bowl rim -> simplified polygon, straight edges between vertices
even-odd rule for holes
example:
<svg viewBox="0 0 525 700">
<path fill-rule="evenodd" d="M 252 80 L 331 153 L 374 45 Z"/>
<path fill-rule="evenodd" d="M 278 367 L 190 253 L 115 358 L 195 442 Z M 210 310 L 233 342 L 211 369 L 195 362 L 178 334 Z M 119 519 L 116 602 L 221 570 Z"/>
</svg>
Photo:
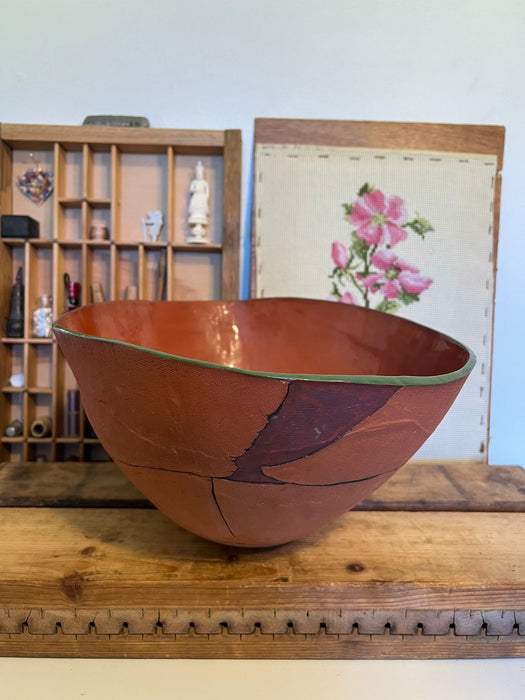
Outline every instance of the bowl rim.
<svg viewBox="0 0 525 700">
<path fill-rule="evenodd" d="M 72 311 L 67 312 L 54 322 L 52 327 L 55 334 L 61 333 L 79 338 L 113 344 L 118 346 L 131 348 L 143 352 L 165 359 L 175 360 L 194 365 L 252 376 L 288 380 L 296 380 L 351 383 L 362 384 L 408 386 L 419 386 L 444 384 L 465 378 L 470 374 L 476 363 L 477 359 L 475 353 L 467 346 L 451 336 L 424 325 L 403 317 L 397 317 L 399 320 L 432 332 L 451 342 L 465 351 L 468 355 L 467 360 L 463 366 L 451 372 L 437 375 L 377 375 L 315 374 L 272 372 L 252 370 L 215 363 L 156 350 L 124 341 L 79 332 L 63 327 L 60 323 L 61 319 L 72 313 L 77 313 L 88 305 Z M 303 301 L 324 301 L 306 299 L 294 297 L 269 297 L 264 300 L 283 298 L 288 300 Z M 156 304 L 175 303 L 190 303 L 186 301 L 158 301 L 138 300 Z M 263 301 L 263 299 L 249 299 L 245 300 L 231 300 L 235 302 L 250 301 Z M 122 303 L 122 299 L 100 303 L 108 304 Z M 383 313 L 372 309 L 365 309 L 368 313 Z M 326 300 L 325 303 L 335 303 Z M 213 300 L 219 302 L 227 300 Z M 132 301 L 128 303 L 137 303 Z"/>
</svg>

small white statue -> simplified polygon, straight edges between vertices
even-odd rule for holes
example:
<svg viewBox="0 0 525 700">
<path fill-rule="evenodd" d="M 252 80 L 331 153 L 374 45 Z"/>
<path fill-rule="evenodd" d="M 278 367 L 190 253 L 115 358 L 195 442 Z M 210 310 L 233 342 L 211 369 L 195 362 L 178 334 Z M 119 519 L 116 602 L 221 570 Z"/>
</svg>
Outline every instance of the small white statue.
<svg viewBox="0 0 525 700">
<path fill-rule="evenodd" d="M 163 213 L 159 209 L 154 211 L 148 211 L 145 218 L 141 220 L 142 225 L 143 239 L 146 242 L 150 241 L 154 242 L 158 241 L 163 223 Z"/>
<path fill-rule="evenodd" d="M 205 227 L 207 227 L 209 222 L 209 188 L 208 184 L 204 179 L 204 168 L 202 162 L 198 161 L 195 170 L 195 177 L 190 184 L 189 192 L 190 192 L 189 212 L 188 222 L 191 228 L 191 232 L 187 238 L 187 243 L 209 243 Z"/>
</svg>

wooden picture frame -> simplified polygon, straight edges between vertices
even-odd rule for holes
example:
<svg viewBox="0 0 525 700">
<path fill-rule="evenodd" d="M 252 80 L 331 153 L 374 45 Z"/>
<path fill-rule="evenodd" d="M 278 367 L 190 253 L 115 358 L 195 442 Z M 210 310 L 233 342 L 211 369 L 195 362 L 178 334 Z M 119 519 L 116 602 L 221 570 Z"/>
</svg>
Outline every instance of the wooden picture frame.
<svg viewBox="0 0 525 700">
<path fill-rule="evenodd" d="M 329 245 L 336 217 L 350 230 L 340 205 L 357 194 L 357 188 L 338 200 L 329 190 L 342 191 L 341 183 L 328 178 L 349 174 L 349 182 L 361 185 L 376 173 L 385 174 L 391 185 L 399 174 L 400 183 L 417 204 L 421 179 L 426 180 L 423 201 L 428 202 L 434 179 L 442 185 L 448 173 L 447 168 L 455 168 L 456 187 L 454 212 L 468 219 L 472 208 L 480 203 L 482 212 L 469 231 L 467 254 L 476 253 L 471 274 L 479 285 L 479 292 L 471 285 L 463 300 L 449 293 L 439 316 L 440 300 L 436 285 L 424 294 L 433 295 L 426 309 L 423 304 L 408 305 L 418 295 L 409 295 L 406 308 L 396 303 L 400 313 L 463 340 L 478 356 L 478 366 L 458 402 L 418 456 L 422 459 L 458 459 L 486 462 L 488 453 L 494 300 L 505 129 L 500 126 L 288 119 L 255 119 L 253 200 L 252 219 L 251 296 L 311 296 L 329 298 L 329 283 L 321 290 L 314 258 L 323 256 L 328 281 Z M 453 228 L 461 226 L 461 217 L 455 222 L 442 213 L 441 227 L 433 237 L 429 233 L 423 246 L 436 244 L 438 237 L 454 244 L 454 255 L 465 243 Z M 433 264 L 442 257 L 440 280 L 450 279 L 442 247 L 427 254 Z M 469 282 L 460 280 L 460 273 L 454 269 L 453 290 L 464 290 Z M 478 199 L 463 203 L 460 189 L 477 192 L 476 186 L 479 190 Z M 432 212 L 443 211 L 442 201 L 435 201 Z M 326 215 L 328 203 L 333 205 L 325 222 L 319 212 Z M 436 199 L 448 196 L 435 187 Z M 361 302 L 356 294 L 348 296 L 354 304 Z M 348 233 L 338 229 L 339 240 Z M 333 170 L 328 170 L 330 158 L 334 162 Z M 314 161 L 324 164 L 322 172 Z M 480 180 L 473 183 L 471 172 Z M 287 276 L 295 264 L 293 275 Z M 333 216 L 336 205 L 340 210 Z"/>
</svg>

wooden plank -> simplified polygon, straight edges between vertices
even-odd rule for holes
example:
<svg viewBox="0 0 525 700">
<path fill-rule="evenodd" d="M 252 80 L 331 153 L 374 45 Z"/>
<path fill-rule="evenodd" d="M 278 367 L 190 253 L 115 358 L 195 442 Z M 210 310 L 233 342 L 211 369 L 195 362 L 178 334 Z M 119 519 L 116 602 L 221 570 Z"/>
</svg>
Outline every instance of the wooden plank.
<svg viewBox="0 0 525 700">
<path fill-rule="evenodd" d="M 223 658 L 493 658 L 525 655 L 525 528 L 523 469 L 466 464 L 408 465 L 361 508 L 401 508 L 405 511 L 352 511 L 321 532 L 301 542 L 261 551 L 226 547 L 203 540 L 180 529 L 156 510 L 128 508 L 136 494 L 112 463 L 103 464 L 19 465 L 2 465 L 0 493 L 38 491 L 53 498 L 108 499 L 108 494 L 126 508 L 3 508 L 0 520 L 0 654 L 16 656 Z M 452 512 L 473 504 L 480 510 L 496 507 L 512 512 Z M 407 512 L 407 508 L 424 508 L 423 512 Z M 430 511 L 448 506 L 449 512 Z"/>
<path fill-rule="evenodd" d="M 21 148 L 33 148 L 35 142 L 39 142 L 42 148 L 51 148 L 56 143 L 60 143 L 67 148 L 81 149 L 84 143 L 89 143 L 96 148 L 97 144 L 109 150 L 108 144 L 114 143 L 124 150 L 128 146 L 132 147 L 134 152 L 138 151 L 140 146 L 147 150 L 159 148 L 165 149 L 169 145 L 180 148 L 182 153 L 189 147 L 193 153 L 203 152 L 221 153 L 224 145 L 224 131 L 218 130 L 169 129 L 126 127 L 42 125 L 12 124 L 2 123 L 0 127 L 1 138 L 12 147 Z"/>
<path fill-rule="evenodd" d="M 240 202 L 242 163 L 242 149 L 241 132 L 237 130 L 225 130 L 225 137 L 223 167 L 223 219 L 222 242 L 223 249 L 222 266 L 222 299 L 239 299 L 240 255 L 239 251 L 240 243 L 240 221 L 241 217 Z"/>
<path fill-rule="evenodd" d="M 0 214 L 10 214 L 12 210 L 12 156 L 11 149 L 4 143 L 0 141 Z"/>
<path fill-rule="evenodd" d="M 364 510 L 400 510 L 502 512 L 525 512 L 525 470 L 517 466 L 493 466 L 468 462 L 423 464 L 414 462 L 407 464 L 357 508 Z"/>
<path fill-rule="evenodd" d="M 247 608 L 202 607 L 185 608 L 173 606 L 151 607 L 136 609 L 113 606 L 109 608 L 0 608 L 0 636 L 8 634 L 20 639 L 27 633 L 34 639 L 38 636 L 64 635 L 68 637 L 95 635 L 101 640 L 104 635 L 123 636 L 148 635 L 151 639 L 156 635 L 163 635 L 164 639 L 185 639 L 227 636 L 232 639 L 240 635 L 247 637 L 278 637 L 282 640 L 291 635 L 298 641 L 303 636 L 324 638 L 332 640 L 342 637 L 365 640 L 375 637 L 389 637 L 393 640 L 421 635 L 427 640 L 431 637 L 486 637 L 492 640 L 516 637 L 525 637 L 525 611 L 499 610 L 384 610 L 380 609 L 356 610 L 345 608 L 311 608 L 307 610 L 253 607 Z"/>
<path fill-rule="evenodd" d="M 287 119 L 255 118 L 254 141 L 258 144 L 308 144 L 329 146 L 442 151 L 494 155 L 498 157 L 498 171 L 502 171 L 505 130 L 504 126 L 418 123 L 329 120 Z"/>
<path fill-rule="evenodd" d="M 351 512 L 319 534 L 300 542 L 262 551 L 231 548 L 207 542 L 180 529 L 156 510 L 3 508 L 0 523 L 0 655 L 16 656 L 223 658 L 493 658 L 525 655 L 525 513 Z"/>
<path fill-rule="evenodd" d="M 12 156 L 11 149 L 0 140 L 0 215 L 7 215 L 12 213 Z M 6 334 L 6 320 L 9 316 L 11 292 L 16 272 L 13 268 L 12 256 L 14 251 L 1 244 L 1 254 L 4 258 L 4 277 L 0 292 L 0 317 L 2 321 L 2 335 Z M 1 425 L 5 427 L 12 421 L 11 410 L 11 397 L 4 392 L 0 400 L 0 417 Z M 4 384 L 9 373 L 8 369 L 11 365 L 11 357 L 12 351 L 8 344 L 0 342 L 0 366 L 4 368 L 3 377 Z M 0 444 L 0 455 L 5 459 L 9 453 L 6 444 Z"/>
<path fill-rule="evenodd" d="M 116 508 L 120 507 L 149 508 L 153 507 L 122 473 L 113 462 L 71 462 L 39 463 L 33 462 L 11 463 L 4 462 L 0 466 L 0 507 L 96 507 Z"/>
<path fill-rule="evenodd" d="M 459 637 L 452 635 L 445 637 L 425 637 L 421 635 L 395 637 L 391 635 L 340 635 L 334 639 L 327 635 L 259 635 L 165 635 L 161 633 L 153 635 L 64 635 L 59 633 L 51 636 L 25 634 L 7 639 L 0 633 L 0 655 L 7 656 L 102 658 L 243 658 L 278 659 L 425 659 L 468 658 L 521 658 L 524 653 L 524 641 L 517 636 L 508 638 L 472 637 Z"/>
<path fill-rule="evenodd" d="M 525 513 L 350 512 L 316 535 L 278 548 L 259 550 L 236 549 L 208 542 L 182 530 L 156 510 L 116 509 L 8 509 L 2 509 L 0 525 L 0 601 L 6 607 L 101 606 L 176 606 L 265 607 L 295 610 L 323 607 L 351 607 L 355 609 L 418 610 L 508 610 L 525 609 Z"/>
<path fill-rule="evenodd" d="M 353 510 L 373 510 L 478 511 L 525 512 L 525 470 L 516 466 L 488 466 L 483 464 L 461 463 L 430 464 L 413 462 L 406 465 L 367 499 Z M 112 462 L 74 463 L 4 463 L 0 465 L 0 507 L 116 507 L 149 508 L 153 507 Z"/>
</svg>

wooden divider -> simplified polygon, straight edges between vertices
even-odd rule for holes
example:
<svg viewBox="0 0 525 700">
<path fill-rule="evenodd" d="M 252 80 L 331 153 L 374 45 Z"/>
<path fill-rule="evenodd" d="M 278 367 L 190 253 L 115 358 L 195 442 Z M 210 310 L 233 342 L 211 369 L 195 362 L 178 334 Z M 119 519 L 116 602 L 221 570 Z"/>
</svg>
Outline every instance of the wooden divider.
<svg viewBox="0 0 525 700">
<path fill-rule="evenodd" d="M 40 222 L 39 239 L 1 239 L 0 263 L 2 286 L 0 297 L 1 338 L 0 459 L 17 462 L 28 461 L 98 460 L 107 457 L 81 414 L 79 435 L 68 435 L 65 406 L 67 391 L 77 386 L 53 340 L 31 337 L 31 315 L 39 295 L 52 294 L 55 319 L 67 309 L 64 275 L 80 283 L 80 304 L 92 303 L 91 283 L 101 283 L 106 300 L 122 299 L 128 285 L 136 286 L 139 298 L 186 299 L 237 298 L 239 293 L 239 265 L 241 138 L 239 130 L 213 131 L 95 127 L 79 127 L 1 124 L 0 129 L 0 213 L 28 215 Z M 210 243 L 204 245 L 186 244 L 188 188 L 198 160 L 202 160 L 210 190 Z M 14 182 L 34 161 L 38 163 L 54 172 L 54 193 L 42 206 L 36 206 L 20 193 Z M 5 324 L 9 311 L 10 291 L 18 268 L 23 267 L 25 288 L 24 338 L 6 338 Z M 163 210 L 164 222 L 160 242 L 142 241 L 141 220 L 149 210 Z M 29 431 L 33 420 L 44 414 L 52 418 L 53 429 L 50 436 L 34 439 Z M 25 422 L 22 436 L 6 437 L 3 430 L 17 417 Z M 89 234 L 92 225 L 107 226 L 109 234 L 108 240 L 91 240 Z M 10 375 L 24 373 L 24 385 L 18 389 L 9 385 Z M 45 374 L 40 368 L 51 362 L 51 371 L 43 384 L 36 381 Z M 159 272 L 165 264 L 165 282 L 159 285 Z"/>
</svg>

